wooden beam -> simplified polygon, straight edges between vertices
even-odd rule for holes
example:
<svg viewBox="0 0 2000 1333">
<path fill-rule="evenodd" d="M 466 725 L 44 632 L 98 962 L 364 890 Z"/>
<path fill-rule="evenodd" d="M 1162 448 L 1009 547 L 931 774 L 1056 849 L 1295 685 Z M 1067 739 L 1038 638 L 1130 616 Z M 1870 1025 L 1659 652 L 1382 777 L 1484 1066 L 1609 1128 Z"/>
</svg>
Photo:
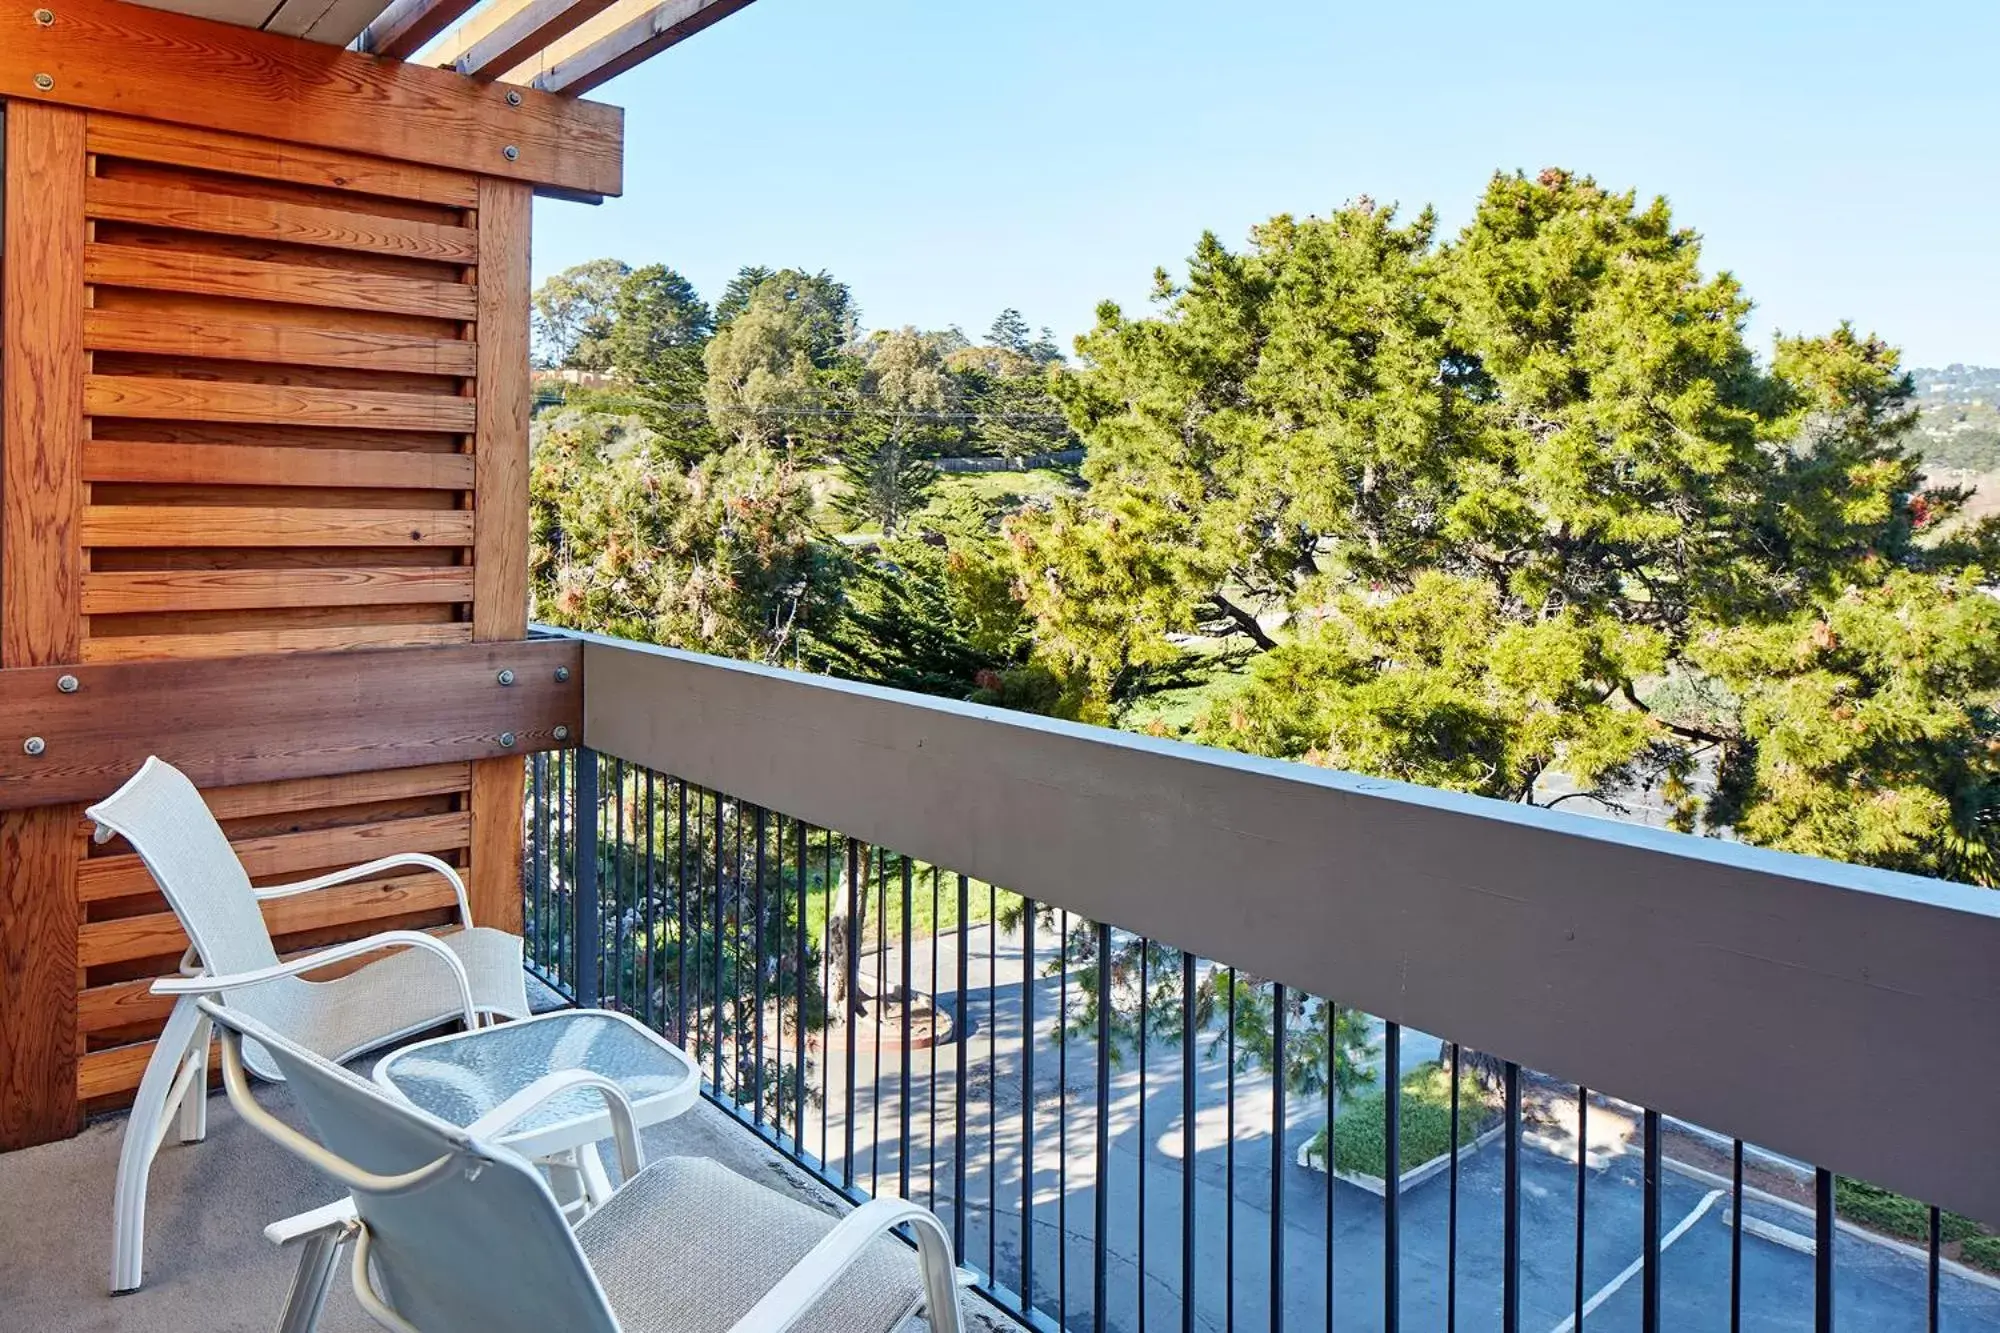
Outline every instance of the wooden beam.
<svg viewBox="0 0 2000 1333">
<path fill-rule="evenodd" d="M 514 642 L 241 657 L 229 660 L 155 661 L 0 672 L 0 810 L 95 800 L 116 789 L 150 753 L 175 763 L 203 788 L 501 757 L 573 744 L 581 728 L 581 651 L 564 639 Z M 30 735 L 44 738 L 43 753 L 30 757 L 22 744 Z M 79 682 L 75 692 L 60 691 L 57 679 L 67 673 Z M 64 883 L 71 924 L 74 928 L 75 885 Z M 81 828 L 73 812 L 64 833 Z M 512 685 L 500 684 L 501 672 L 512 672 Z"/>
<path fill-rule="evenodd" d="M 518 89 L 516 106 L 502 90 L 468 82 L 452 73 L 111 0 L 49 0 L 54 22 L 42 25 L 29 4 L 0 9 L 0 97 L 54 103 L 475 172 L 574 193 L 616 195 L 622 191 L 622 110 Z"/>
<path fill-rule="evenodd" d="M 179 302 L 172 311 L 95 307 L 84 314 L 86 346 L 95 349 L 285 364 L 468 377 L 476 373 L 476 345 L 470 340 L 433 338 L 414 333 L 393 333 L 233 319 L 192 312 Z"/>
<path fill-rule="evenodd" d="M 445 42 L 425 62 L 453 68 L 462 75 L 489 81 L 534 58 L 541 51 L 610 6 L 614 0 L 501 0 L 479 16 L 490 20 L 476 36 L 470 23 Z"/>
<path fill-rule="evenodd" d="M 81 391 L 87 356 L 82 342 L 85 151 L 83 114 L 62 108 L 18 104 L 5 114 L 5 218 L 0 250 L 0 385 L 0 669 L 75 662 L 80 652 L 82 551 L 76 528 L 84 425 Z M 48 808 L 0 813 L 0 1151 L 69 1136 L 76 1127 L 75 1083 L 78 1057 L 75 1010 L 78 913 L 75 898 L 76 865 L 82 845 L 75 808 L 46 803 Z"/>
<path fill-rule="evenodd" d="M 409 59 L 477 4 L 477 0 L 396 0 L 362 32 L 358 45 L 364 52 L 392 59 Z"/>
<path fill-rule="evenodd" d="M 259 26 L 265 31 L 339 47 L 348 46 L 381 11 L 383 0 L 280 0 L 278 6 Z"/>
<path fill-rule="evenodd" d="M 752 0 L 620 0 L 505 75 L 504 81 L 576 98 L 660 52 L 746 7 Z"/>
<path fill-rule="evenodd" d="M 531 199 L 521 186 L 489 179 L 482 181 L 478 216 L 479 280 L 479 374 L 475 385 L 476 419 L 473 454 L 476 476 L 474 637 L 482 641 L 519 639 L 526 633 L 529 595 L 527 556 L 529 543 L 528 442 L 530 407 L 528 386 Z M 523 911 L 520 874 L 523 849 L 524 760 L 512 757 L 481 761 L 473 766 L 470 800 L 473 823 L 468 892 L 475 922 L 519 932 Z"/>
</svg>

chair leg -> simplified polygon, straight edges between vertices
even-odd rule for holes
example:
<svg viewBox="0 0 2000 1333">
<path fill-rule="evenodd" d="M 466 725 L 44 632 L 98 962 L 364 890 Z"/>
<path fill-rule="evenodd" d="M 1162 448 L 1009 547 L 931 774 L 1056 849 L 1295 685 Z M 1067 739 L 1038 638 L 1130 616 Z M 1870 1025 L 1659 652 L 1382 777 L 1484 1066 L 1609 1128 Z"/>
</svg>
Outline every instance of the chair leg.
<svg viewBox="0 0 2000 1333">
<path fill-rule="evenodd" d="M 306 1238 L 286 1304 L 277 1327 L 277 1333 L 314 1333 L 329 1292 L 340 1253 L 352 1233 L 352 1226 L 344 1225 L 325 1229 Z"/>
<path fill-rule="evenodd" d="M 191 1041 L 206 1026 L 192 996 L 178 999 L 143 1075 L 124 1133 L 114 1194 L 114 1237 L 111 1288 L 113 1295 L 137 1290 L 142 1282 L 146 1192 L 152 1162 L 161 1138 L 170 1096 L 187 1060 Z"/>
<path fill-rule="evenodd" d="M 178 1124 L 179 1139 L 183 1144 L 201 1142 L 206 1136 L 208 1097 L 208 1063 L 211 1023 L 203 1017 L 193 1038 L 192 1048 L 187 1057 L 191 1072 L 188 1076 L 179 1109 Z"/>
</svg>

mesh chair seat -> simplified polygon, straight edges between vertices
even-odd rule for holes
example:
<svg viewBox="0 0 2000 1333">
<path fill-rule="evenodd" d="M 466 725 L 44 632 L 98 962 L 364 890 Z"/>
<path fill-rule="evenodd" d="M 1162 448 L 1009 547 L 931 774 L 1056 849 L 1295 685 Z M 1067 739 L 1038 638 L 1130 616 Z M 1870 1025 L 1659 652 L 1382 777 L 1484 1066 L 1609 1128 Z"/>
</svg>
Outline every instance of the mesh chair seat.
<svg viewBox="0 0 2000 1333">
<path fill-rule="evenodd" d="M 724 1333 L 834 1228 L 837 1219 L 750 1181 L 711 1160 L 672 1157 L 649 1166 L 578 1226 L 576 1235 L 625 1333 Z M 802 1318 L 797 1327 L 817 1333 L 878 1333 L 895 1327 L 916 1311 L 924 1296 L 921 1275 L 907 1247 L 886 1237 L 879 1239 Z"/>
<path fill-rule="evenodd" d="M 462 1000 L 455 980 L 439 957 L 412 948 L 385 955 L 348 974 L 325 982 L 286 978 L 236 992 L 228 1001 L 314 1053 L 338 1062 L 461 1018 Z M 529 1017 L 521 937 L 479 926 L 436 936 L 463 962 L 478 1009 L 516 1019 Z M 245 1063 L 261 1077 L 278 1082 L 284 1076 L 255 1041 L 245 1043 Z"/>
</svg>

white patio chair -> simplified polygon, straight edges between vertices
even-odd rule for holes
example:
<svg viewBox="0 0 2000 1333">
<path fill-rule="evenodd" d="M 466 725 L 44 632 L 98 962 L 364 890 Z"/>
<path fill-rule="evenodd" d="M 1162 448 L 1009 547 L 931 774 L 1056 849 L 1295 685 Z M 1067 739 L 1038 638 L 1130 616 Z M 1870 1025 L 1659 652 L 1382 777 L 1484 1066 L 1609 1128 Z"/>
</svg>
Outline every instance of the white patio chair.
<svg viewBox="0 0 2000 1333">
<path fill-rule="evenodd" d="M 194 784 L 172 766 L 153 756 L 116 793 L 89 809 L 100 842 L 121 834 L 137 851 L 193 942 L 181 964 L 185 979 L 158 981 L 152 990 L 179 997 L 142 1077 L 123 1139 L 114 1200 L 113 1293 L 136 1290 L 142 1281 L 146 1189 L 152 1162 L 177 1111 L 181 1142 L 204 1138 L 210 1022 L 196 1006 L 197 994 L 212 994 L 315 1053 L 338 1062 L 458 1018 L 475 1027 L 481 1015 L 528 1017 L 520 937 L 472 925 L 463 882 L 450 866 L 432 855 L 404 852 L 301 882 L 256 890 Z M 258 904 L 414 866 L 445 876 L 456 893 L 462 929 L 441 936 L 409 930 L 389 931 L 280 962 Z M 333 981 L 307 981 L 300 973 L 385 949 L 397 951 Z M 243 1055 L 249 1067 L 265 1079 L 282 1079 L 281 1068 L 253 1045 Z"/>
<path fill-rule="evenodd" d="M 235 1109 L 254 1128 L 350 1188 L 355 1209 L 351 1273 L 355 1296 L 373 1320 L 396 1333 L 773 1333 L 799 1326 L 823 1333 L 888 1333 L 921 1307 L 938 1333 L 962 1333 L 950 1237 L 933 1212 L 909 1201 L 876 1199 L 837 1219 L 703 1159 L 670 1158 L 647 1167 L 625 1096 L 614 1082 L 580 1071 L 552 1073 L 467 1130 L 436 1119 L 280 1037 L 239 1010 L 204 999 L 198 1003 L 220 1031 L 224 1085 Z M 595 1089 L 612 1108 L 623 1183 L 607 1203 L 572 1229 L 541 1175 L 527 1160 L 489 1139 L 546 1099 L 580 1087 Z M 244 1073 L 241 1049 L 257 1042 L 279 1066 L 317 1138 L 290 1127 L 255 1102 Z M 901 1226 L 915 1234 L 915 1252 L 888 1235 Z M 337 1246 L 322 1251 L 330 1269 Z"/>
</svg>

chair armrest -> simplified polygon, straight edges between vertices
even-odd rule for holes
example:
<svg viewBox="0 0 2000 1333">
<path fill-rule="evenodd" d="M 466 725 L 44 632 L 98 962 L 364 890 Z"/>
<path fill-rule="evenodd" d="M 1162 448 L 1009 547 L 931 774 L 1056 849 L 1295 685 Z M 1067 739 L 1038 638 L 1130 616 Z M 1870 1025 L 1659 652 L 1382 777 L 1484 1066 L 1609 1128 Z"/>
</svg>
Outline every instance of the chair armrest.
<svg viewBox="0 0 2000 1333">
<path fill-rule="evenodd" d="M 392 947 L 412 947 L 440 957 L 450 969 L 462 1002 L 463 1016 L 469 1029 L 478 1026 L 476 1002 L 464 965 L 449 947 L 433 936 L 420 931 L 390 930 L 363 939 L 336 945 L 265 968 L 234 974 L 163 978 L 153 983 L 152 993 L 164 995 L 213 995 L 307 972 L 335 962 Z"/>
<path fill-rule="evenodd" d="M 552 1098 L 576 1088 L 589 1088 L 601 1093 L 611 1116 L 623 1180 L 629 1181 L 645 1168 L 644 1157 L 634 1110 L 625 1090 L 613 1080 L 592 1071 L 575 1069 L 555 1071 L 539 1078 L 469 1125 L 466 1132 L 476 1138 L 502 1138 L 512 1126 Z"/>
<path fill-rule="evenodd" d="M 923 1268 L 926 1307 L 933 1333 L 961 1333 L 956 1278 L 949 1234 L 931 1210 L 907 1200 L 888 1198 L 867 1202 L 845 1217 L 731 1328 L 731 1333 L 785 1333 L 821 1298 L 874 1241 L 906 1224 L 916 1235 L 919 1265 Z"/>
<path fill-rule="evenodd" d="M 255 890 L 255 897 L 262 902 L 331 887 L 380 874 L 388 870 L 413 867 L 432 870 L 446 878 L 452 884 L 457 900 L 461 925 L 471 927 L 472 922 L 466 888 L 457 871 L 438 857 L 425 853 L 407 852 L 387 856 L 307 880 Z"/>
<path fill-rule="evenodd" d="M 264 1230 L 265 1239 L 280 1248 L 323 1232 L 344 1230 L 358 1222 L 358 1213 L 351 1194 L 327 1205 L 271 1223 Z"/>
</svg>

